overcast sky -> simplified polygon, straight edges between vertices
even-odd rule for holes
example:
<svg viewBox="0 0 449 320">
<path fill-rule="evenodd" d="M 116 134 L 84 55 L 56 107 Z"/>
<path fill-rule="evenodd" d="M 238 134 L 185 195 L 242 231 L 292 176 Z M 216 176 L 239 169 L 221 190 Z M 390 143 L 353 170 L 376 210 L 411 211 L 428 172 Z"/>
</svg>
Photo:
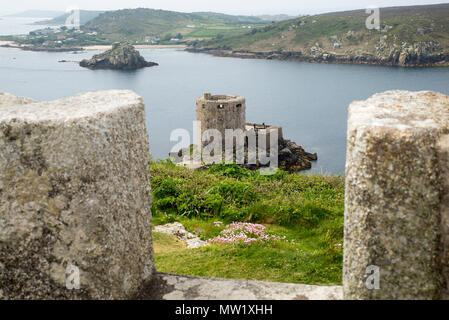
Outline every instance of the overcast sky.
<svg viewBox="0 0 449 320">
<path fill-rule="evenodd" d="M 68 8 L 75 6 L 87 10 L 113 10 L 127 8 L 135 8 L 142 7 L 186 12 L 205 11 L 209 11 L 233 14 L 255 15 L 264 14 L 278 14 L 283 13 L 292 15 L 305 14 L 312 14 L 326 12 L 365 8 L 372 6 L 382 7 L 440 3 L 449 2 L 442 0 L 438 1 L 426 0 L 320 0 L 145 0 L 53 0 L 1 0 L 0 15 L 14 13 L 30 9 L 64 11 Z"/>
</svg>

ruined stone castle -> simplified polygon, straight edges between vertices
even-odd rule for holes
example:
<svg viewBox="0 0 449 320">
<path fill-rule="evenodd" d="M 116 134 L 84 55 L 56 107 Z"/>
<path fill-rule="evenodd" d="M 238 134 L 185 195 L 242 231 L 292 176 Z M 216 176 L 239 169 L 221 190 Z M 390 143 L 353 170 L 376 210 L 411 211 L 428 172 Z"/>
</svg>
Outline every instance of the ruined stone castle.
<svg viewBox="0 0 449 320">
<path fill-rule="evenodd" d="M 206 93 L 197 99 L 196 106 L 197 121 L 201 122 L 201 127 L 198 144 L 199 146 L 203 146 L 208 143 L 200 140 L 203 135 L 207 130 L 214 129 L 218 130 L 221 134 L 223 138 L 222 146 L 225 146 L 225 129 L 241 130 L 244 132 L 249 132 L 253 131 L 257 134 L 262 133 L 266 135 L 268 141 L 271 132 L 276 131 L 279 139 L 283 139 L 282 131 L 282 127 L 265 124 L 246 123 L 246 100 L 243 96 L 223 95 L 211 95 L 211 93 Z"/>
<path fill-rule="evenodd" d="M 197 128 L 198 135 L 196 143 L 200 155 L 191 157 L 186 150 L 182 150 L 177 154 L 183 159 L 177 163 L 194 168 L 200 167 L 205 161 L 204 155 L 211 151 L 205 148 L 215 139 L 215 134 L 222 138 L 217 148 L 224 152 L 227 146 L 226 139 L 230 139 L 227 144 L 232 146 L 233 157 L 236 162 L 252 169 L 257 169 L 266 165 L 261 159 L 261 154 L 258 149 L 263 148 L 269 156 L 270 167 L 280 165 L 288 170 L 295 171 L 311 168 L 311 161 L 317 160 L 317 155 L 308 153 L 301 147 L 289 140 L 283 139 L 283 127 L 267 124 L 247 123 L 246 118 L 246 100 L 243 96 L 229 95 L 214 95 L 206 93 L 196 100 Z M 243 152 L 245 160 L 243 164 L 238 162 L 238 149 Z M 253 158 L 255 163 L 250 163 Z M 254 148 L 250 148 L 251 142 Z"/>
</svg>

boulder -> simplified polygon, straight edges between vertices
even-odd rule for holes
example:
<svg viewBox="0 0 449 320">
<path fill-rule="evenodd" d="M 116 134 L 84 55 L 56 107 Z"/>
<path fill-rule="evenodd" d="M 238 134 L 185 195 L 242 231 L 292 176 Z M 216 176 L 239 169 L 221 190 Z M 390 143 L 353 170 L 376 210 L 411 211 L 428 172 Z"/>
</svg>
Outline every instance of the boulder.
<svg viewBox="0 0 449 320">
<path fill-rule="evenodd" d="M 133 70 L 142 68 L 147 67 L 157 66 L 159 64 L 152 62 L 147 62 L 133 46 L 128 43 L 121 44 L 116 42 L 111 49 L 101 54 L 95 55 L 90 59 L 81 60 L 80 65 L 81 67 L 85 67 L 91 69 L 106 69 L 129 70 Z"/>
<path fill-rule="evenodd" d="M 142 285 L 152 277 L 154 261 L 152 245 L 150 167 L 149 145 L 145 117 L 145 109 L 142 99 L 131 91 L 107 91 L 88 93 L 57 101 L 24 104 L 25 100 L 0 94 L 0 101 L 11 101 L 6 105 L 2 104 L 0 115 L 0 299 L 124 299 L 133 297 Z"/>
<path fill-rule="evenodd" d="M 316 161 L 318 158 L 316 153 L 312 154 L 305 151 L 304 148 L 298 145 L 294 142 L 290 140 L 281 138 L 278 142 L 279 147 L 279 151 L 278 156 L 280 166 L 284 169 L 288 171 L 293 172 L 310 169 L 312 165 L 311 161 Z"/>
</svg>

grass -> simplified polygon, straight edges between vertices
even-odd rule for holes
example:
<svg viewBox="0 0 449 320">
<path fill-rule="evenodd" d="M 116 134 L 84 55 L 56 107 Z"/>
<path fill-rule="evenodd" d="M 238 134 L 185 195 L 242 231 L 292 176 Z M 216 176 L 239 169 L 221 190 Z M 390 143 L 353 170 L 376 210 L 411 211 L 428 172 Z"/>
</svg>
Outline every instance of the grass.
<svg viewBox="0 0 449 320">
<path fill-rule="evenodd" d="M 268 232 L 280 236 L 285 236 L 288 241 L 247 244 L 212 244 L 208 247 L 196 249 L 184 249 L 175 239 L 168 236 L 155 233 L 156 265 L 158 271 L 188 275 L 311 284 L 332 285 L 341 284 L 342 268 L 344 178 L 336 176 L 326 176 L 279 173 L 273 176 L 265 176 L 231 165 L 218 165 L 207 171 L 194 171 L 176 166 L 168 162 L 153 162 L 152 167 L 152 184 L 154 197 L 153 216 L 154 225 L 177 221 L 181 222 L 188 230 L 200 236 L 204 240 L 216 237 L 223 228 L 215 225 L 216 220 L 226 223 L 237 221 L 265 224 Z"/>
<path fill-rule="evenodd" d="M 183 250 L 186 248 L 186 244 L 172 236 L 167 234 L 155 232 L 153 233 L 154 249 L 155 254 L 177 252 L 175 251 Z"/>
<path fill-rule="evenodd" d="M 243 34 L 247 33 L 248 29 L 244 29 L 241 25 L 232 26 L 226 25 L 225 26 L 221 25 L 210 25 L 208 26 L 200 26 L 196 28 L 191 32 L 185 32 L 185 37 L 191 39 L 204 39 L 221 38 L 225 36 L 230 36 Z M 262 25 L 251 25 L 254 27 L 259 27 Z"/>
</svg>

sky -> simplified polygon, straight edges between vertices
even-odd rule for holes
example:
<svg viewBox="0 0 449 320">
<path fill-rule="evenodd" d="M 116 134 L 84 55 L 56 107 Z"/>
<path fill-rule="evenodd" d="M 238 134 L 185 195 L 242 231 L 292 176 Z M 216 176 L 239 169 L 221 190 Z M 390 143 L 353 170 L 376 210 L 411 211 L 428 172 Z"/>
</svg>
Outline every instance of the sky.
<svg viewBox="0 0 449 320">
<path fill-rule="evenodd" d="M 269 14 L 287 14 L 291 15 L 308 14 L 315 14 L 319 13 L 376 7 L 401 6 L 423 4 L 431 4 L 449 2 L 443 0 L 437 1 L 433 0 L 342 0 L 338 1 L 334 0 L 94 0 L 13 0 L 1 0 L 0 11 L 0 16 L 7 14 L 20 12 L 28 9 L 39 10 L 44 10 L 65 11 L 70 8 L 76 7 L 87 10 L 114 10 L 126 8 L 136 8 L 141 7 L 176 11 L 189 12 L 208 11 L 232 14 L 252 15 Z"/>
</svg>

